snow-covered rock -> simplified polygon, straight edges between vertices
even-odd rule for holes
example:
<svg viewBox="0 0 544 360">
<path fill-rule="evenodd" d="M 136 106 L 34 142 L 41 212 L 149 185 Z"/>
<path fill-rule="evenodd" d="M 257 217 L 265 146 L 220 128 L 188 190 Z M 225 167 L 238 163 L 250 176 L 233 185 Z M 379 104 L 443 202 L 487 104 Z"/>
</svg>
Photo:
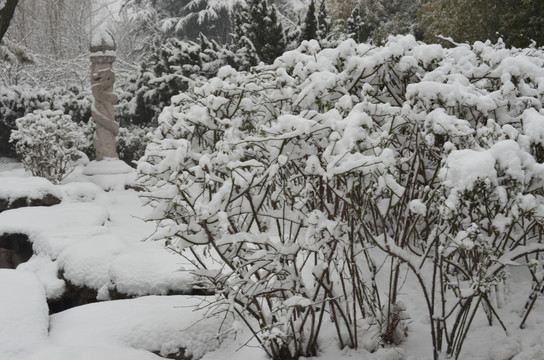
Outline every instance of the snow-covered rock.
<svg viewBox="0 0 544 360">
<path fill-rule="evenodd" d="M 37 276 L 45 288 L 47 299 L 56 299 L 62 296 L 65 289 L 65 282 L 58 278 L 58 269 L 57 262 L 52 261 L 47 255 L 39 254 L 31 257 L 28 261 L 21 264 L 16 269 L 32 273 L 33 273 Z"/>
<path fill-rule="evenodd" d="M 109 270 L 114 257 L 122 252 L 127 248 L 127 244 L 117 237 L 108 234 L 104 234 L 79 241 L 73 244 L 60 253 L 58 260 L 59 267 L 63 272 L 63 277 L 74 285 L 81 287 L 85 286 L 91 289 L 98 290 L 105 286 L 108 286 L 110 277 Z"/>
<path fill-rule="evenodd" d="M 50 206 L 60 203 L 63 195 L 61 190 L 45 178 L 37 177 L 0 177 L 0 212 L 14 208 L 29 206 Z"/>
<path fill-rule="evenodd" d="M 201 357 L 206 353 L 215 349 L 219 346 L 219 341 L 216 335 L 222 321 L 221 317 L 205 317 L 205 310 L 195 311 L 193 307 L 206 304 L 209 299 L 203 298 L 176 296 L 150 296 L 135 299 L 104 302 L 86 305 L 71 309 L 51 316 L 50 339 L 53 343 L 64 346 L 72 346 L 80 348 L 90 347 L 98 345 L 105 347 L 127 347 L 152 351 L 157 351 L 164 355 L 175 353 L 181 348 L 187 349 L 185 354 L 192 355 L 195 360 Z M 225 330 L 230 326 L 228 321 L 224 324 Z"/>
<path fill-rule="evenodd" d="M 118 256 L 113 260 L 110 271 L 111 281 L 115 287 L 116 291 L 129 296 L 158 295 L 166 295 L 170 293 L 187 293 L 191 291 L 191 284 L 195 278 L 190 272 L 193 267 L 186 269 L 188 264 L 183 264 L 182 259 L 179 255 L 172 254 L 163 249 L 148 249 L 146 251 L 140 247 L 139 248 Z"/>
<path fill-rule="evenodd" d="M 50 207 L 38 207 L 20 208 L 0 213 L 0 233 L 15 234 L 24 234 L 28 236 L 35 252 L 45 254 L 56 260 L 61 250 L 67 246 L 102 230 L 102 225 L 108 220 L 108 212 L 106 208 L 92 203 L 73 203 L 71 204 L 61 204 Z"/>
<path fill-rule="evenodd" d="M 49 321 L 45 290 L 38 278 L 34 274 L 14 270 L 0 269 L 0 287 L 1 291 L 0 300 L 0 359 L 8 360 L 31 351 L 45 342 L 47 337 Z"/>
</svg>

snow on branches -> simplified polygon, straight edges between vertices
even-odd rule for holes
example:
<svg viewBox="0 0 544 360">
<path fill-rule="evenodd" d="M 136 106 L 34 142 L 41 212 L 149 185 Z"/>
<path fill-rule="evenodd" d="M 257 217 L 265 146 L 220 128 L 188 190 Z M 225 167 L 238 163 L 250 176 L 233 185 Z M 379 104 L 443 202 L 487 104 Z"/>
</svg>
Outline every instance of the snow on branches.
<svg viewBox="0 0 544 360">
<path fill-rule="evenodd" d="M 544 51 L 535 49 L 506 49 L 501 44 L 479 43 L 448 48 L 420 43 L 411 36 L 399 36 L 378 47 L 347 40 L 335 48 L 322 50 L 316 41 L 303 42 L 299 48 L 285 53 L 269 66 L 261 65 L 246 73 L 227 67 L 221 68 L 215 78 L 195 82 L 186 92 L 174 97 L 159 117 L 159 126 L 138 167 L 145 198 L 155 209 L 149 218 L 158 221 L 156 239 L 166 240 L 171 248 L 181 253 L 191 251 L 202 268 L 200 275 L 217 287 L 221 308 L 241 315 L 271 357 L 288 359 L 315 355 L 324 312 L 334 322 L 340 346 L 357 347 L 364 329 L 380 334 L 382 343 L 398 343 L 405 337 L 403 323 L 406 313 L 398 292 L 402 274 L 409 268 L 418 280 L 428 308 L 435 359 L 442 350 L 457 357 L 470 326 L 470 316 L 483 307 L 490 321 L 499 317 L 493 290 L 508 276 L 504 268 L 544 250 L 541 240 L 544 217 L 544 149 Z M 381 289 L 375 280 L 378 272 L 390 271 L 391 284 Z M 377 263 L 376 252 L 386 255 L 387 270 Z M 214 267 L 198 254 L 208 254 L 221 264 Z M 195 251 L 197 245 L 207 245 L 207 251 Z"/>
</svg>

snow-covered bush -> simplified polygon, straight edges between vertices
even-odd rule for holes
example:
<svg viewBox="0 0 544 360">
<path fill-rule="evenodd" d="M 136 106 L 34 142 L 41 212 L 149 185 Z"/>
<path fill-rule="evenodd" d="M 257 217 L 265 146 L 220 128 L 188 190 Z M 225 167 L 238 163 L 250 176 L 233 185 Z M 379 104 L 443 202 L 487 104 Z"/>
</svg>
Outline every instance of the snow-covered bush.
<svg viewBox="0 0 544 360">
<path fill-rule="evenodd" d="M 72 120 L 78 123 L 87 121 L 91 114 L 91 105 L 92 101 L 90 91 L 86 92 L 81 92 L 74 88 L 70 89 L 59 88 L 47 89 L 25 85 L 13 86 L 4 86 L 0 85 L 0 154 L 3 156 L 15 156 L 15 150 L 9 142 L 10 132 L 16 128 L 15 121 L 19 118 L 36 110 L 59 110 L 71 116 Z"/>
<path fill-rule="evenodd" d="M 187 92 L 176 96 L 159 117 L 159 126 L 138 167 L 145 198 L 155 209 L 150 218 L 159 224 L 154 238 L 164 240 L 174 250 L 195 259 L 200 275 L 216 286 L 218 309 L 240 314 L 268 354 L 275 359 L 293 359 L 316 354 L 322 322 L 332 320 L 341 346 L 358 347 L 362 337 L 380 335 L 382 344 L 402 342 L 407 328 L 404 322 L 410 311 L 402 304 L 402 280 L 409 270 L 419 283 L 428 312 L 435 360 L 443 350 L 458 358 L 476 311 L 484 310 L 490 322 L 500 318 L 501 298 L 497 290 L 508 277 L 506 266 L 516 264 L 535 269 L 536 254 L 544 250 L 541 231 L 544 220 L 544 158 L 544 51 L 535 49 L 507 49 L 501 44 L 478 43 L 447 48 L 419 43 L 412 36 L 396 37 L 380 48 L 347 40 L 334 49 L 320 49 L 316 41 L 304 42 L 299 49 L 285 53 L 271 66 L 261 66 L 247 73 L 224 66 L 212 80 L 197 82 Z M 390 279 L 383 287 L 375 279 Z"/>
<path fill-rule="evenodd" d="M 120 159 L 124 161 L 128 164 L 133 164 L 133 162 L 138 160 L 144 155 L 147 144 L 150 142 L 152 133 L 155 128 L 149 127 L 128 126 L 130 127 L 120 127 L 116 138 L 117 140 L 117 151 Z"/>
<path fill-rule="evenodd" d="M 79 144 L 84 141 L 84 137 L 78 125 L 72 121 L 70 115 L 65 115 L 60 111 L 43 110 L 45 111 L 36 111 L 16 120 L 17 129 L 11 132 L 11 141 L 16 142 L 16 151 L 22 162 L 25 169 L 33 175 L 43 177 L 57 184 L 73 171 L 77 162 L 83 155 L 78 149 Z"/>
</svg>

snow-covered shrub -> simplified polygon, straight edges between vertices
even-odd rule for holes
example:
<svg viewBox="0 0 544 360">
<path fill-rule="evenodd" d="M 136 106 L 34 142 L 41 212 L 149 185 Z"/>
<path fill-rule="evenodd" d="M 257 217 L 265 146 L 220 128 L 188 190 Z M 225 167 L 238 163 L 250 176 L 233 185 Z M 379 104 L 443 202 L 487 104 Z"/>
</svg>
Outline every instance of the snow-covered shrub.
<svg viewBox="0 0 544 360">
<path fill-rule="evenodd" d="M 172 249 L 195 259 L 200 275 L 217 287 L 219 308 L 239 314 L 272 358 L 290 359 L 316 354 L 319 334 L 325 317 L 333 322 L 340 346 L 357 347 L 362 337 L 380 335 L 382 344 L 401 342 L 407 329 L 404 321 L 410 311 L 402 302 L 402 281 L 408 270 L 418 280 L 428 312 L 435 360 L 442 350 L 458 358 L 476 311 L 484 310 L 490 323 L 501 314 L 496 290 L 508 276 L 506 266 L 514 264 L 536 267 L 534 254 L 544 251 L 541 237 L 544 214 L 542 147 L 544 143 L 544 51 L 533 49 L 507 49 L 503 46 L 480 43 L 445 48 L 416 42 L 412 36 L 390 38 L 388 44 L 378 47 L 346 41 L 334 49 L 320 49 L 316 41 L 304 42 L 299 49 L 285 53 L 271 66 L 259 66 L 251 72 L 240 72 L 224 66 L 212 80 L 196 82 L 187 92 L 174 97 L 159 117 L 159 125 L 138 167 L 145 198 L 156 210 L 149 216 L 159 224 L 154 238 L 164 240 Z M 389 278 L 389 283 L 377 282 L 377 278 Z M 205 257 L 216 259 L 219 267 Z"/>
<path fill-rule="evenodd" d="M 293 104 L 289 94 L 282 93 L 286 81 L 293 82 L 285 72 L 263 71 L 255 75 L 239 73 L 228 67 L 221 70 L 218 77 L 191 92 L 174 98 L 174 105 L 162 112 L 156 140 L 148 146 L 145 162 L 140 163 L 139 169 L 146 179 L 145 185 L 168 191 L 175 196 L 160 204 L 157 215 L 161 220 L 160 237 L 168 238 L 173 249 L 179 251 L 192 244 L 210 244 L 227 267 L 226 271 L 203 270 L 198 274 L 210 281 L 225 297 L 218 303 L 228 306 L 228 311 L 251 319 L 247 323 L 271 357 L 288 359 L 316 355 L 317 341 L 325 307 L 342 316 L 338 321 L 340 328 L 350 330 L 352 314 L 347 313 L 342 302 L 336 300 L 329 283 L 335 267 L 319 269 L 324 263 L 342 262 L 344 247 L 336 246 L 335 240 L 346 240 L 348 228 L 331 222 L 328 227 L 316 229 L 315 234 L 323 245 L 317 247 L 310 234 L 303 232 L 316 202 L 319 175 L 306 173 L 293 182 L 291 178 L 302 168 L 311 149 L 319 144 L 317 137 L 327 133 L 326 129 L 315 122 L 300 118 L 300 131 L 275 136 L 275 132 L 284 130 L 262 127 L 280 115 L 265 99 L 274 91 L 291 108 Z M 318 286 L 305 285 L 298 263 L 302 257 L 314 271 Z M 320 211 L 311 215 L 317 227 L 328 217 Z M 350 332 L 346 345 L 354 346 L 356 334 Z M 315 133 L 316 141 L 306 147 L 305 142 Z M 287 128 L 291 126 L 291 116 L 282 121 Z M 258 130 L 267 132 L 272 138 L 259 136 Z M 153 204 L 156 200 L 156 193 L 147 194 Z M 304 204 L 309 198 L 313 199 L 311 207 Z"/>
<path fill-rule="evenodd" d="M 33 91 L 30 87 L 20 86 L 22 87 L 8 87 L 0 86 L 0 153 L 4 156 L 15 156 L 15 150 L 9 142 L 10 134 L 12 130 L 16 128 L 15 121 L 17 118 L 21 117 L 34 110 L 41 110 L 48 109 L 49 105 L 47 101 L 48 94 L 45 90 L 41 91 L 37 90 Z"/>
<path fill-rule="evenodd" d="M 81 92 L 75 88 L 69 89 L 59 88 L 47 89 L 25 85 L 7 87 L 0 85 L 0 154 L 3 156 L 15 156 L 15 150 L 9 142 L 10 134 L 16 127 L 15 120 L 37 110 L 59 110 L 66 114 L 71 116 L 72 120 L 78 123 L 87 121 L 91 114 L 91 105 L 92 101 L 90 91 L 86 92 Z"/>
<path fill-rule="evenodd" d="M 144 155 L 147 144 L 150 142 L 152 133 L 155 128 L 149 127 L 128 126 L 130 127 L 120 127 L 116 138 L 117 142 L 117 151 L 120 159 L 124 161 L 128 164 L 133 164 L 133 162 L 138 160 Z"/>
<path fill-rule="evenodd" d="M 96 125 L 91 118 L 88 122 L 80 124 L 79 125 L 81 133 L 83 136 L 83 141 L 79 145 L 78 149 L 84 153 L 88 158 L 90 160 L 95 160 L 96 156 L 96 152 L 93 141 L 95 134 L 96 129 Z"/>
<path fill-rule="evenodd" d="M 84 141 L 84 137 L 79 127 L 71 119 L 70 115 L 65 115 L 60 111 L 42 110 L 44 111 L 36 111 L 16 120 L 17 130 L 12 131 L 10 140 L 16 143 L 16 151 L 22 162 L 25 169 L 33 175 L 43 177 L 57 184 L 72 172 L 77 162 L 83 155 L 78 149 L 79 144 Z"/>
</svg>

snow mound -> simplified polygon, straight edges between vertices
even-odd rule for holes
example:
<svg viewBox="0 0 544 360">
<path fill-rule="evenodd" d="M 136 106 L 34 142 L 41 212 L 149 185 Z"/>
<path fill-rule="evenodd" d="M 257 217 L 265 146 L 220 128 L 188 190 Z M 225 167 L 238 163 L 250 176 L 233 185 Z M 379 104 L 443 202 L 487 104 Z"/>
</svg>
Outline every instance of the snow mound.
<svg viewBox="0 0 544 360">
<path fill-rule="evenodd" d="M 52 345 L 41 349 L 24 358 L 24 360 L 42 360 L 48 359 L 61 360 L 94 360 L 98 359 L 103 360 L 123 360 L 127 359 L 134 360 L 158 360 L 163 358 L 149 352 L 125 347 L 113 347 L 91 346 L 81 346 L 77 347 L 66 345 L 68 346 L 56 346 Z M 16 360 L 23 360 L 20 358 Z"/>
<path fill-rule="evenodd" d="M 520 340 L 517 338 L 506 338 L 502 343 L 498 344 L 491 349 L 489 353 L 489 360 L 509 360 L 513 359 L 516 355 L 520 353 L 522 349 Z"/>
<path fill-rule="evenodd" d="M 65 195 L 64 200 L 68 200 L 72 202 L 90 202 L 96 200 L 105 193 L 99 186 L 92 183 L 68 183 L 59 186 L 63 191 Z"/>
<path fill-rule="evenodd" d="M 39 234 L 46 231 L 63 228 L 82 228 L 95 225 L 103 225 L 108 217 L 108 213 L 106 209 L 97 205 L 84 203 L 76 204 L 61 204 L 47 208 L 42 207 L 20 208 L 4 212 L 0 214 L 0 232 L 9 233 L 21 233 L 29 235 Z"/>
<path fill-rule="evenodd" d="M 30 351 L 44 342 L 47 338 L 48 326 L 48 309 L 44 289 L 38 278 L 33 274 L 15 270 L 0 269 L 0 288 L 2 292 L 0 298 L 0 359 L 11 359 L 15 356 Z"/>
<path fill-rule="evenodd" d="M 126 249 L 127 245 L 122 240 L 115 236 L 108 234 L 104 234 L 80 241 L 66 248 L 58 257 L 58 266 L 64 273 L 64 278 L 77 286 L 86 286 L 92 289 L 99 290 L 104 286 L 108 286 L 110 277 L 109 270 L 114 257 Z"/>
<path fill-rule="evenodd" d="M 14 209 L 0 213 L 0 234 L 4 233 L 13 234 L 18 233 L 27 235 L 33 244 L 33 248 L 36 253 L 46 254 L 53 259 L 57 258 L 59 253 L 67 246 L 101 230 L 102 225 L 107 221 L 109 214 L 107 208 L 91 203 L 61 204 L 50 207 L 30 207 Z"/>
<path fill-rule="evenodd" d="M 186 348 L 188 353 L 195 359 L 202 357 L 205 353 L 216 349 L 219 345 L 216 335 L 222 319 L 217 317 L 205 318 L 204 311 L 193 311 L 194 308 L 207 299 L 181 296 L 150 296 L 135 299 L 111 301 L 86 305 L 71 309 L 51 316 L 50 338 L 55 344 L 76 347 L 100 345 L 114 347 L 129 347 L 151 351 L 158 351 L 164 355 L 177 352 L 181 348 Z"/>
<path fill-rule="evenodd" d="M 47 299 L 57 299 L 64 293 L 65 287 L 65 282 L 57 277 L 58 271 L 57 263 L 52 261 L 51 258 L 45 255 L 33 255 L 27 262 L 20 264 L 17 268 L 17 270 L 28 271 L 26 272 L 34 273 L 39 279 L 45 288 Z"/>
<path fill-rule="evenodd" d="M 83 175 L 113 174 L 123 174 L 130 173 L 135 170 L 132 168 L 123 161 L 115 158 L 106 158 L 100 161 L 91 161 L 83 170 Z"/>
<path fill-rule="evenodd" d="M 8 200 L 10 202 L 16 199 L 24 197 L 31 199 L 40 199 L 49 194 L 61 199 L 63 196 L 62 192 L 53 184 L 47 179 L 39 177 L 29 177 L 25 178 L 17 177 L 0 177 L 0 198 Z"/>
<path fill-rule="evenodd" d="M 542 335 L 534 341 L 527 350 L 521 352 L 511 359 L 514 360 L 540 360 L 544 359 L 544 338 Z"/>
<path fill-rule="evenodd" d="M 182 258 L 169 252 L 163 248 L 154 248 L 147 243 L 135 245 L 109 233 L 105 233 L 79 241 L 65 248 L 60 254 L 57 260 L 58 266 L 63 272 L 65 279 L 74 285 L 87 287 L 99 291 L 99 300 L 109 299 L 108 291 L 114 288 L 118 292 L 128 296 L 165 295 L 175 293 L 186 293 L 191 290 L 191 285 L 196 277 L 183 267 L 193 267 L 189 264 L 182 264 Z"/>
<path fill-rule="evenodd" d="M 116 287 L 117 291 L 131 296 L 156 295 L 165 295 L 172 291 L 175 292 L 181 292 L 190 290 L 192 281 L 194 281 L 194 276 L 187 271 L 181 263 L 182 258 L 178 255 L 170 253 L 163 249 L 158 249 L 142 251 L 132 251 L 128 253 L 120 255 L 114 259 L 111 269 L 111 281 Z"/>
<path fill-rule="evenodd" d="M 85 175 L 88 181 L 92 182 L 100 188 L 106 191 L 119 190 L 123 190 L 126 186 L 134 183 L 134 175 L 131 173 L 124 173 L 120 174 L 103 174 L 89 175 Z"/>
</svg>

